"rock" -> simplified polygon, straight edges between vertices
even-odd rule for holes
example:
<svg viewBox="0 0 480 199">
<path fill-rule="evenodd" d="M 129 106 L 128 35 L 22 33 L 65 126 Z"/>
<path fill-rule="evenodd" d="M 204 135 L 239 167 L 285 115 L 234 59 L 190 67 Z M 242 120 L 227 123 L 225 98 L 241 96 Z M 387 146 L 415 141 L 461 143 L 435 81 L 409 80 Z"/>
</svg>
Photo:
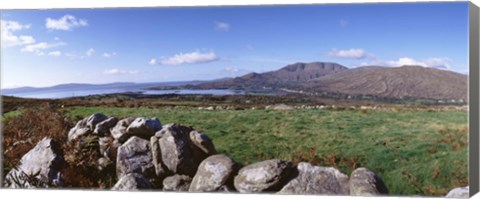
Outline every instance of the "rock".
<svg viewBox="0 0 480 199">
<path fill-rule="evenodd" d="M 207 157 L 214 154 L 214 147 L 211 143 L 206 135 L 193 135 L 193 137 L 207 138 L 208 140 L 199 141 L 190 141 L 190 134 L 194 130 L 190 127 L 173 124 L 167 124 L 159 131 L 154 135 L 159 138 L 158 142 L 160 147 L 162 163 L 166 166 L 167 169 L 173 173 L 192 176 L 194 175 L 199 164 Z M 202 144 L 206 145 L 204 147 L 208 153 L 196 146 Z M 197 132 L 192 134 L 198 134 Z"/>
<path fill-rule="evenodd" d="M 351 173 L 349 183 L 349 191 L 350 195 L 359 196 L 373 196 L 383 194 L 388 194 L 388 190 L 383 182 L 380 177 L 371 171 L 365 168 L 357 168 Z"/>
<path fill-rule="evenodd" d="M 186 175 L 181 175 L 175 174 L 177 175 L 170 176 L 164 179 L 163 182 L 163 190 L 166 191 L 188 191 L 192 178 Z"/>
<path fill-rule="evenodd" d="M 136 173 L 131 173 L 126 175 L 119 179 L 112 189 L 112 190 L 125 191 L 139 190 L 144 189 L 148 189 L 152 188 L 152 186 L 147 178 L 146 179 L 143 175 Z"/>
<path fill-rule="evenodd" d="M 277 104 L 279 105 L 275 105 L 273 108 L 273 110 L 291 110 L 295 109 L 291 106 L 284 104 Z"/>
<path fill-rule="evenodd" d="M 107 137 L 99 137 L 98 140 L 99 147 L 99 151 L 101 155 L 110 159 L 112 158 L 111 155 L 112 154 L 114 154 L 109 150 L 112 150 L 109 145 L 110 142 L 112 138 L 109 136 Z"/>
<path fill-rule="evenodd" d="M 325 167 L 313 166 L 308 163 L 302 162 L 297 165 L 297 174 L 277 193 L 284 194 L 306 194 L 341 195 L 349 195 L 348 184 L 348 176 L 342 173 L 336 169 L 332 167 Z"/>
<path fill-rule="evenodd" d="M 191 131 L 189 135 L 191 142 L 203 152 L 203 154 L 216 154 L 216 150 L 212 142 L 207 135 L 201 132 L 194 130 L 195 131 Z"/>
<path fill-rule="evenodd" d="M 465 186 L 467 187 L 458 187 L 451 190 L 450 190 L 446 196 L 446 198 L 469 198 L 469 186 Z"/>
<path fill-rule="evenodd" d="M 188 192 L 201 192 L 224 191 L 228 187 L 232 187 L 233 179 L 234 175 L 237 170 L 237 164 L 230 158 L 222 154 L 217 155 L 213 155 L 209 157 L 202 161 L 198 168 L 197 172 L 193 179 Z"/>
<path fill-rule="evenodd" d="M 100 172 L 101 171 L 112 165 L 112 163 L 108 158 L 104 157 L 100 157 L 97 161 L 97 168 Z"/>
<path fill-rule="evenodd" d="M 155 178 L 155 169 L 153 163 L 150 145 L 148 141 L 135 136 L 134 136 L 117 149 L 117 166 L 116 170 L 118 179 L 130 173 L 139 173 L 148 178 Z"/>
<path fill-rule="evenodd" d="M 96 124 L 95 128 L 93 132 L 93 134 L 95 134 L 99 136 L 103 136 L 111 134 L 110 133 L 110 128 L 114 127 L 117 124 L 118 120 L 118 119 L 114 117 L 111 117 L 103 121 Z"/>
<path fill-rule="evenodd" d="M 126 133 L 128 126 L 136 119 L 133 117 L 129 117 L 118 121 L 116 125 L 110 130 L 112 137 L 120 143 L 124 143 L 130 136 L 126 134 Z"/>
<path fill-rule="evenodd" d="M 248 165 L 242 168 L 234 179 L 234 185 L 237 190 L 242 193 L 258 192 L 262 192 L 266 191 L 271 192 L 280 190 L 290 176 L 291 172 L 293 169 L 292 163 L 288 161 L 274 159 L 272 160 L 268 160 Z"/>
<path fill-rule="evenodd" d="M 146 139 L 148 139 L 155 134 L 155 132 L 159 131 L 162 127 L 160 121 L 156 118 L 147 119 L 142 117 L 139 117 L 134 120 L 129 126 L 126 131 L 126 134 L 130 136 L 137 136 Z"/>
<path fill-rule="evenodd" d="M 37 143 L 37 145 L 23 156 L 16 168 L 11 170 L 5 177 L 5 187 L 16 188 L 27 188 L 44 187 L 59 186 L 63 185 L 60 173 L 61 171 L 66 165 L 60 145 L 50 138 L 45 137 Z"/>
<path fill-rule="evenodd" d="M 158 140 L 159 140 L 158 137 L 154 136 L 152 136 L 150 140 L 151 147 L 152 153 L 153 164 L 155 168 L 155 172 L 158 178 L 162 179 L 168 174 L 168 170 L 162 162 L 161 151 Z"/>
<path fill-rule="evenodd" d="M 86 125 L 92 132 L 95 129 L 97 124 L 103 121 L 108 119 L 108 117 L 100 113 L 95 113 L 88 117 L 86 124 Z"/>
<path fill-rule="evenodd" d="M 85 118 L 77 122 L 77 124 L 71 129 L 70 130 L 68 134 L 68 141 L 71 141 L 76 139 L 80 137 L 80 136 L 84 136 L 90 134 L 91 132 L 90 128 L 87 127 L 87 122 L 88 118 Z"/>
</svg>

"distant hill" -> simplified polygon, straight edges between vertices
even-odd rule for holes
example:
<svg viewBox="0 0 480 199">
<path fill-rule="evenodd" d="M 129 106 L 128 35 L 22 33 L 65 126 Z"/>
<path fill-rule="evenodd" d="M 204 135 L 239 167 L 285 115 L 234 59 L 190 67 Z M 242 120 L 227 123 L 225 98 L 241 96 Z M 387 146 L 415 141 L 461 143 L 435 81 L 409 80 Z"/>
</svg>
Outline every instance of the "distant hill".
<svg viewBox="0 0 480 199">
<path fill-rule="evenodd" d="M 243 76 L 222 81 L 217 81 L 200 84 L 194 87 L 200 89 L 261 89 L 267 87 L 272 88 L 296 84 L 318 78 L 323 76 L 340 72 L 348 69 L 348 68 L 339 64 L 325 62 L 299 63 L 288 65 L 278 70 L 264 73 L 250 73 Z"/>
<path fill-rule="evenodd" d="M 311 90 L 352 94 L 367 94 L 379 96 L 396 98 L 407 97 L 438 99 L 461 99 L 467 102 L 468 82 L 468 76 L 460 73 L 432 68 L 417 66 L 387 67 L 380 67 L 361 67 L 347 70 L 340 73 L 333 74 L 312 80 L 303 87 L 307 90 Z"/>
<path fill-rule="evenodd" d="M 314 62 L 312 63 L 297 63 L 286 66 L 278 70 L 264 73 L 251 73 L 240 77 L 200 84 L 192 88 L 197 89 L 241 89 L 245 90 L 268 89 L 276 90 L 283 89 L 288 89 L 294 91 L 339 93 L 356 95 L 360 94 L 394 98 L 412 97 L 417 98 L 440 99 L 461 99 L 467 102 L 468 76 L 463 74 L 450 71 L 418 66 L 387 67 L 377 66 L 367 66 L 350 69 L 339 64 L 324 62 Z"/>
</svg>

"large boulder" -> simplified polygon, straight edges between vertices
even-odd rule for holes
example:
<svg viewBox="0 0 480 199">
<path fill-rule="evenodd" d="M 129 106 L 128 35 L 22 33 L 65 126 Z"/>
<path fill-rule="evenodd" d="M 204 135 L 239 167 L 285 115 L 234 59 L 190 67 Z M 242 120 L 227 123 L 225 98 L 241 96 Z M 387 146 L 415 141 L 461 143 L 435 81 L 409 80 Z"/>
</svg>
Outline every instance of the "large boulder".
<svg viewBox="0 0 480 199">
<path fill-rule="evenodd" d="M 61 171 L 66 165 L 61 148 L 58 143 L 50 138 L 45 137 L 37 143 L 37 145 L 23 156 L 20 160 L 19 165 L 8 173 L 5 178 L 5 187 L 16 188 L 25 188 L 44 187 L 59 186 L 63 185 L 60 173 Z"/>
<path fill-rule="evenodd" d="M 289 178 L 293 170 L 293 166 L 291 162 L 277 159 L 268 160 L 248 165 L 242 168 L 234 179 L 234 185 L 237 190 L 242 193 L 259 192 L 274 192 L 280 190 Z"/>
<path fill-rule="evenodd" d="M 149 180 L 142 175 L 137 173 L 131 173 L 126 175 L 119 179 L 112 189 L 112 190 L 125 191 L 140 190 L 145 189 L 149 189 L 153 188 Z"/>
<path fill-rule="evenodd" d="M 222 154 L 217 155 L 213 155 L 209 157 L 202 161 L 198 168 L 197 172 L 193 179 L 189 189 L 190 192 L 203 192 L 222 191 L 232 186 L 234 174 L 237 172 L 237 163 L 230 158 Z"/>
<path fill-rule="evenodd" d="M 185 175 L 181 175 L 175 174 L 177 175 L 170 176 L 164 179 L 163 182 L 163 190 L 166 191 L 188 191 L 192 178 L 189 176 Z"/>
<path fill-rule="evenodd" d="M 88 118 L 85 118 L 77 122 L 75 126 L 69 130 L 68 137 L 68 141 L 71 141 L 76 139 L 82 136 L 90 134 L 92 132 L 88 126 L 87 128 L 87 122 Z"/>
<path fill-rule="evenodd" d="M 349 191 L 350 195 L 359 196 L 373 196 L 383 194 L 388 194 L 388 190 L 383 182 L 380 177 L 371 171 L 365 168 L 357 168 L 351 173 L 349 183 Z"/>
<path fill-rule="evenodd" d="M 145 139 L 148 139 L 155 134 L 155 132 L 159 131 L 162 127 L 161 123 L 159 119 L 155 118 L 148 119 L 143 117 L 138 117 L 130 124 L 125 133 L 129 136 L 136 136 L 141 137 Z"/>
<path fill-rule="evenodd" d="M 173 124 L 167 124 L 159 131 L 154 135 L 158 138 L 161 154 L 161 161 L 170 172 L 178 174 L 182 174 L 192 176 L 194 175 L 199 164 L 207 157 L 216 153 L 214 146 L 208 137 L 202 133 L 195 131 L 190 127 Z M 191 141 L 190 137 L 195 137 L 195 140 Z M 194 133 L 196 135 L 189 136 Z M 201 149 L 198 145 L 203 147 Z"/>
<path fill-rule="evenodd" d="M 147 178 L 155 178 L 155 169 L 153 164 L 151 150 L 149 141 L 143 139 L 135 136 L 134 136 L 117 149 L 117 157 L 116 170 L 118 179 L 130 173 L 138 173 L 143 175 Z"/>
<path fill-rule="evenodd" d="M 330 167 L 324 167 L 314 166 L 308 163 L 302 162 L 297 165 L 297 172 L 293 178 L 277 193 L 284 194 L 312 194 L 335 195 L 349 195 L 348 184 L 348 176 L 342 173 L 338 170 L 334 168 Z"/>
<path fill-rule="evenodd" d="M 93 134 L 100 136 L 110 135 L 110 128 L 114 127 L 117 124 L 118 120 L 118 119 L 114 117 L 111 117 L 101 122 L 97 123 L 93 132 Z"/>
<path fill-rule="evenodd" d="M 458 187 L 451 190 L 450 190 L 446 196 L 446 198 L 469 198 L 469 186 L 465 186 L 467 187 Z"/>
<path fill-rule="evenodd" d="M 111 131 L 110 131 L 113 138 L 117 140 L 119 143 L 123 143 L 128 140 L 128 139 L 130 136 L 126 134 L 127 130 L 127 129 L 129 126 L 135 119 L 134 117 L 129 117 L 118 121 L 116 125 L 112 128 L 111 127 Z"/>
</svg>

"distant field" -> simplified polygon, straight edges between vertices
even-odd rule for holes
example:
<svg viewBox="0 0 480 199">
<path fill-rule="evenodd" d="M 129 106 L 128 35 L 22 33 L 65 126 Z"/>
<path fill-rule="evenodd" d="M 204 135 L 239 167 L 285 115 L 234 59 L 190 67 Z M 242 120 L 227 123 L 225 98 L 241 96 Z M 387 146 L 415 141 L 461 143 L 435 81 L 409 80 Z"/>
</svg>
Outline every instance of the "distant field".
<svg viewBox="0 0 480 199">
<path fill-rule="evenodd" d="M 213 141 L 218 151 L 226 154 L 241 163 L 246 164 L 266 159 L 277 158 L 299 161 L 308 161 L 321 166 L 333 166 L 348 174 L 356 167 L 366 167 L 380 175 L 393 195 L 445 195 L 451 188 L 468 185 L 468 157 L 468 133 L 467 112 L 437 112 L 421 111 L 327 110 L 292 110 L 288 111 L 268 110 L 208 110 L 161 108 L 157 109 L 147 108 L 81 107 L 68 107 L 65 112 L 74 120 L 99 112 L 109 116 L 123 117 L 130 116 L 158 117 L 163 124 L 174 123 L 191 126 L 206 133 Z"/>
</svg>

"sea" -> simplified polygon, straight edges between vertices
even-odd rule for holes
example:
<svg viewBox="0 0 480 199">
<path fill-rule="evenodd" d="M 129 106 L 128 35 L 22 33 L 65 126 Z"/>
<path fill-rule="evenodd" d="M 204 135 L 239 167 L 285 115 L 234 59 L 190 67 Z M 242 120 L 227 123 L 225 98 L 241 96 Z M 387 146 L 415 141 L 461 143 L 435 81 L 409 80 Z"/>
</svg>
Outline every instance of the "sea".
<svg viewBox="0 0 480 199">
<path fill-rule="evenodd" d="M 1 91 L 1 95 L 10 96 L 25 98 L 46 99 L 58 99 L 76 97 L 95 95 L 105 94 L 122 93 L 127 93 L 131 92 L 140 93 L 148 95 L 178 94 L 200 94 L 223 95 L 243 95 L 245 91 L 235 90 L 220 89 L 198 90 L 179 89 L 173 90 L 152 90 L 146 89 L 146 85 L 136 84 L 137 85 L 118 86 L 118 85 L 109 87 L 109 86 L 94 87 L 62 88 L 51 88 L 39 89 L 31 91 L 15 91 L 14 89 Z"/>
</svg>

